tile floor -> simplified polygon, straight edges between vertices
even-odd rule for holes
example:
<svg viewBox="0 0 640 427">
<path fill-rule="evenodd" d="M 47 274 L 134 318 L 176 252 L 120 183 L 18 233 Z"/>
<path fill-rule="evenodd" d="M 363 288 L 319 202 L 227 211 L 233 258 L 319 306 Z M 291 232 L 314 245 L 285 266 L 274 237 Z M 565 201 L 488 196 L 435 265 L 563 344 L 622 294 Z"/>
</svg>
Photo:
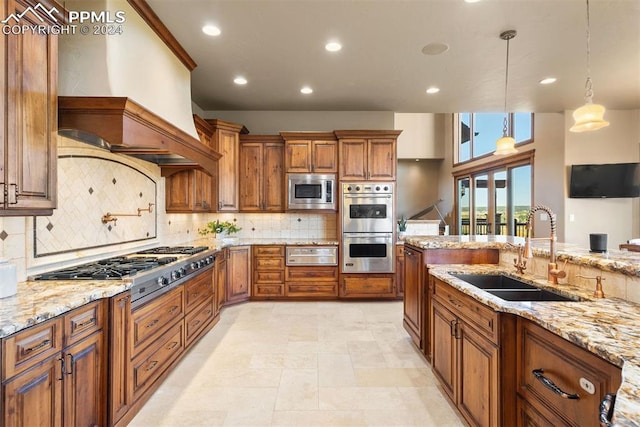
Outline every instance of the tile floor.
<svg viewBox="0 0 640 427">
<path fill-rule="evenodd" d="M 439 388 L 430 368 L 412 344 L 402 325 L 402 302 L 253 302 L 224 308 L 220 321 L 186 356 L 133 420 L 130 426 L 352 426 L 465 426 Z"/>
</svg>

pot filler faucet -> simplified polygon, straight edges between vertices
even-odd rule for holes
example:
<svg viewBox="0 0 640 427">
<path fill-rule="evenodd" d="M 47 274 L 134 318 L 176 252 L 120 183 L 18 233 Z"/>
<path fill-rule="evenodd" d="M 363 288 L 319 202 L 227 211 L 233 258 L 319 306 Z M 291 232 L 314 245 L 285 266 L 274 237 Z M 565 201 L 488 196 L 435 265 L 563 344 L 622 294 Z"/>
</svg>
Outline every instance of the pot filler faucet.
<svg viewBox="0 0 640 427">
<path fill-rule="evenodd" d="M 550 258 L 548 266 L 548 275 L 547 280 L 553 284 L 558 284 L 558 278 L 562 278 L 566 277 L 566 272 L 558 268 L 556 260 L 556 250 L 555 246 L 556 240 L 556 217 L 549 207 L 542 205 L 533 206 L 528 213 L 526 222 L 527 228 L 527 235 L 524 250 L 524 256 L 527 258 L 533 258 L 531 243 L 532 240 L 550 240 Z M 537 211 L 543 211 L 547 213 L 550 219 L 550 237 L 546 238 L 531 238 L 533 214 Z"/>
</svg>

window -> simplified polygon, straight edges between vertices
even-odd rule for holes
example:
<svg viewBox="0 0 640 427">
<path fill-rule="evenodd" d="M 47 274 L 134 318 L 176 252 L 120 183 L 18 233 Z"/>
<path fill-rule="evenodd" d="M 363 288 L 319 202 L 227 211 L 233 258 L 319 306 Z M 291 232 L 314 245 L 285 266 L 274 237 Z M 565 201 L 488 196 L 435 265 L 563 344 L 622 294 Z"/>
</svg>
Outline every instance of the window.
<svg viewBox="0 0 640 427">
<path fill-rule="evenodd" d="M 464 235 L 509 235 L 526 237 L 526 218 L 532 204 L 533 196 L 532 185 L 534 152 L 530 151 L 510 157 L 508 162 L 501 160 L 455 173 L 454 178 L 456 183 L 455 188 L 457 234 Z"/>
<path fill-rule="evenodd" d="M 456 134 L 457 158 L 456 163 L 461 163 L 486 156 L 495 151 L 495 141 L 502 136 L 504 113 L 459 113 L 457 120 L 458 125 Z M 533 141 L 533 113 L 509 113 L 509 126 L 508 133 L 515 138 L 517 145 Z"/>
</svg>

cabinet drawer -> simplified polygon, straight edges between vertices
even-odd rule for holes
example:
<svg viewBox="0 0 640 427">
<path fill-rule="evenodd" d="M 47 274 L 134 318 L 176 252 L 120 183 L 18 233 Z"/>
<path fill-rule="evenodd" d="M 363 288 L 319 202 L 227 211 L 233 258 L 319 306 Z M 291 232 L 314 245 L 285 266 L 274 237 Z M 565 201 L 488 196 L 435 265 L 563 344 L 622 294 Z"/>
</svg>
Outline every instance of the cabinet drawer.
<svg viewBox="0 0 640 427">
<path fill-rule="evenodd" d="M 133 329 L 133 353 L 134 355 L 145 345 L 151 341 L 151 338 L 158 336 L 169 324 L 172 324 L 183 317 L 184 313 L 183 306 L 183 287 L 181 286 L 143 306 L 132 313 Z"/>
<path fill-rule="evenodd" d="M 444 305 L 462 318 L 493 342 L 499 345 L 499 335 L 498 331 L 499 319 L 499 313 L 480 303 L 469 296 L 462 293 L 443 282 L 435 280 L 434 295 Z"/>
<path fill-rule="evenodd" d="M 254 271 L 254 283 L 284 283 L 284 271 Z"/>
<path fill-rule="evenodd" d="M 253 296 L 258 297 L 283 297 L 285 293 L 284 292 L 284 284 L 275 284 L 255 283 L 253 289 L 254 291 Z"/>
<path fill-rule="evenodd" d="M 72 311 L 64 316 L 64 325 L 65 347 L 73 344 L 99 330 L 103 327 L 104 315 L 104 300 L 100 300 L 86 305 Z"/>
<path fill-rule="evenodd" d="M 185 311 L 188 313 L 203 302 L 212 297 L 213 293 L 213 283 L 212 270 L 203 273 L 186 283 L 185 288 Z"/>
<path fill-rule="evenodd" d="M 285 281 L 299 282 L 310 281 L 314 282 L 319 281 L 338 281 L 338 268 L 335 266 L 303 266 L 297 267 L 293 267 L 286 267 Z"/>
<path fill-rule="evenodd" d="M 621 370 L 593 354 L 526 320 L 518 319 L 518 368 L 517 391 L 530 405 L 549 409 L 569 425 L 576 426 L 594 425 L 597 421 L 599 404 L 606 394 L 617 390 L 621 380 Z M 577 394 L 579 399 L 568 399 L 547 387 L 533 374 L 533 370 L 541 370 L 540 374 L 552 382 L 561 390 L 569 394 Z M 588 383 L 591 390 L 583 388 Z"/>
<path fill-rule="evenodd" d="M 183 351 L 185 346 L 183 322 L 179 322 L 158 339 L 146 350 L 133 360 L 133 378 L 134 400 L 159 377 Z"/>
<path fill-rule="evenodd" d="M 338 282 L 329 282 L 315 283 L 303 282 L 299 283 L 295 282 L 286 282 L 286 295 L 289 297 L 338 297 Z"/>
<path fill-rule="evenodd" d="M 395 297 L 394 277 L 376 277 L 369 275 L 360 275 L 357 277 L 351 277 L 343 276 L 340 292 L 340 297 L 351 297 L 355 298 L 366 297 Z"/>
<path fill-rule="evenodd" d="M 284 270 L 285 266 L 285 262 L 284 258 L 269 258 L 256 257 L 254 260 L 254 270 Z"/>
<path fill-rule="evenodd" d="M 214 317 L 213 299 L 209 297 L 209 300 L 203 305 L 201 309 L 197 310 L 187 315 L 185 319 L 186 335 L 186 340 L 189 344 L 198 334 Z"/>
<path fill-rule="evenodd" d="M 4 339 L 2 345 L 2 353 L 3 381 L 29 368 L 39 362 L 56 353 L 61 352 L 62 348 L 62 318 L 55 318 L 12 335 Z"/>
<path fill-rule="evenodd" d="M 285 253 L 285 247 L 280 245 L 274 246 L 264 246 L 258 245 L 253 247 L 254 252 L 254 256 L 259 257 L 283 257 L 284 259 Z"/>
</svg>

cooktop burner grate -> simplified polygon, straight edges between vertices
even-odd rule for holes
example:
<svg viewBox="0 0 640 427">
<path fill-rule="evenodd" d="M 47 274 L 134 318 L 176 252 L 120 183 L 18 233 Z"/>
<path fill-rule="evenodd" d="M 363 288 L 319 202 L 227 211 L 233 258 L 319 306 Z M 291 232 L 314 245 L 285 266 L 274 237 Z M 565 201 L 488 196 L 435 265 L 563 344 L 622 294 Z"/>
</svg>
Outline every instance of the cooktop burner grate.
<svg viewBox="0 0 640 427">
<path fill-rule="evenodd" d="M 185 254 L 189 255 L 196 254 L 208 250 L 208 246 L 196 246 L 198 247 L 190 246 L 174 246 L 172 247 L 168 246 L 163 246 L 140 251 L 136 254 Z"/>
</svg>

